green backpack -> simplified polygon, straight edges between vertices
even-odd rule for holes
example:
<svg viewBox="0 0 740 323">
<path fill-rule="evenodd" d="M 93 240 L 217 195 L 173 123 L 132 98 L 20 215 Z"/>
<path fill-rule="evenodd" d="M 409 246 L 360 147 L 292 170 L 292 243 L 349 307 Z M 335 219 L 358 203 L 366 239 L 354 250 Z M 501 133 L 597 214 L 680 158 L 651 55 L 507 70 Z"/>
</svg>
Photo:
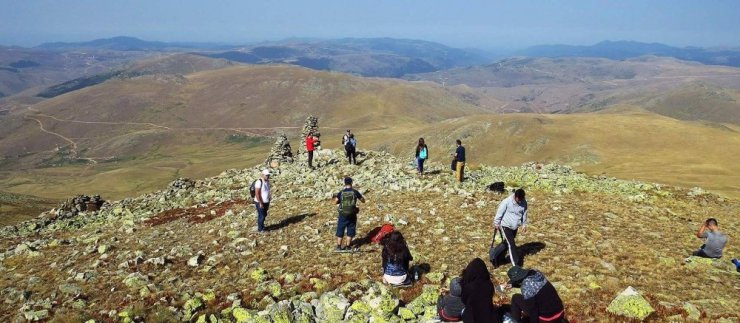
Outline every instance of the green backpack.
<svg viewBox="0 0 740 323">
<path fill-rule="evenodd" d="M 346 216 L 350 216 L 355 214 L 356 205 L 357 201 L 354 191 L 342 191 L 340 195 L 340 206 L 339 210 L 341 215 Z"/>
</svg>

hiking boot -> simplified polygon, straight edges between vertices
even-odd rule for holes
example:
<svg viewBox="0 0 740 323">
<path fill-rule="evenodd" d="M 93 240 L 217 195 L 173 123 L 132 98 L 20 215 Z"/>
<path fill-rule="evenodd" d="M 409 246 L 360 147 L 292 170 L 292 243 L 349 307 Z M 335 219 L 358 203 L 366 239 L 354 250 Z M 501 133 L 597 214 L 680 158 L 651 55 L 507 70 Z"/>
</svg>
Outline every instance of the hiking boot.
<svg viewBox="0 0 740 323">
<path fill-rule="evenodd" d="M 340 252 L 344 250 L 342 246 L 338 245 L 337 245 L 334 251 L 336 252 Z"/>
<path fill-rule="evenodd" d="M 349 251 L 352 249 L 348 246 L 344 246 L 340 249 L 343 251 Z"/>
</svg>

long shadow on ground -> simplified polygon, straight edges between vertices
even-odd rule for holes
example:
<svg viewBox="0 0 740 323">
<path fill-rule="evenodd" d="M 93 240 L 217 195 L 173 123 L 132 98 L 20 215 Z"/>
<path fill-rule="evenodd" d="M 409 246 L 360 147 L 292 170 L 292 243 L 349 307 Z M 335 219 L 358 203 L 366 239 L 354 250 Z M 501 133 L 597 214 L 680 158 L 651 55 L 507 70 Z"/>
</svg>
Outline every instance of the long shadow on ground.
<svg viewBox="0 0 740 323">
<path fill-rule="evenodd" d="M 295 215 L 282 220 L 278 223 L 269 225 L 265 227 L 265 230 L 268 231 L 278 230 L 286 227 L 289 225 L 298 223 L 304 220 L 305 218 L 314 216 L 318 213 L 302 213 L 304 214 Z"/>
</svg>

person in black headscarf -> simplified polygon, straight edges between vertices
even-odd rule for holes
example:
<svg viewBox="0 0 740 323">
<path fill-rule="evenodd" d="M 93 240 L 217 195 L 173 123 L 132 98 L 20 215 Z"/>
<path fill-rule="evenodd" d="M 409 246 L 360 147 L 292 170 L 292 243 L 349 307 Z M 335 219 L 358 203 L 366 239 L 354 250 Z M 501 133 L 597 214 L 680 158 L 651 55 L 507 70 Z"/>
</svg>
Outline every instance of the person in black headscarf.
<svg viewBox="0 0 740 323">
<path fill-rule="evenodd" d="M 490 274 L 484 262 L 479 258 L 475 258 L 468 265 L 464 271 L 461 283 L 462 287 L 462 300 L 465 306 L 462 316 L 463 322 L 470 323 L 498 323 L 500 320 L 496 313 L 493 303 L 494 287 L 491 281 Z"/>
</svg>

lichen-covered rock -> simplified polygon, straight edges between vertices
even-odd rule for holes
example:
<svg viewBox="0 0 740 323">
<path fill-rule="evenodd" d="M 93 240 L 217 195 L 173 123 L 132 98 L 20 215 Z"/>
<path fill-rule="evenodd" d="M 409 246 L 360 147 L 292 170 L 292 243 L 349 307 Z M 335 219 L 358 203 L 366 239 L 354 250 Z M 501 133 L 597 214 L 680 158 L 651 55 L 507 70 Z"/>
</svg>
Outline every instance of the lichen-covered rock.
<svg viewBox="0 0 740 323">
<path fill-rule="evenodd" d="M 701 313 L 696 306 L 688 302 L 684 302 L 683 308 L 686 312 L 688 315 L 688 319 L 693 321 L 697 321 L 700 319 Z"/>
<path fill-rule="evenodd" d="M 415 319 L 416 317 L 416 315 L 409 309 L 405 307 L 401 307 L 399 310 L 399 313 L 398 313 L 401 318 L 406 321 L 411 321 Z"/>
<path fill-rule="evenodd" d="M 291 323 L 293 318 L 291 304 L 289 301 L 285 300 L 274 304 L 268 309 L 265 309 L 269 312 L 269 316 L 272 322 L 277 323 Z"/>
<path fill-rule="evenodd" d="M 648 301 L 638 293 L 635 289 L 630 286 L 621 293 L 611 302 L 607 308 L 608 312 L 618 315 L 636 319 L 643 320 L 655 311 Z"/>
<path fill-rule="evenodd" d="M 124 284 L 128 287 L 132 289 L 136 289 L 136 290 L 140 289 L 148 284 L 148 278 L 140 273 L 136 272 L 129 274 L 123 281 Z"/>
<path fill-rule="evenodd" d="M 237 323 L 245 323 L 254 321 L 256 317 L 256 313 L 248 311 L 248 310 L 240 307 L 236 307 L 232 309 L 231 314 L 236 322 Z"/>
<path fill-rule="evenodd" d="M 315 314 L 313 306 L 309 303 L 301 301 L 294 301 L 292 305 L 293 307 L 293 311 L 292 315 L 294 323 L 315 323 Z"/>
<path fill-rule="evenodd" d="M 195 313 L 204 306 L 204 305 L 201 299 L 197 297 L 195 297 L 186 301 L 183 307 L 183 313 L 184 317 L 188 319 L 192 318 Z"/>
<path fill-rule="evenodd" d="M 425 312 L 425 306 L 436 305 L 437 300 L 439 295 L 439 287 L 435 285 L 428 284 L 423 286 L 422 294 L 405 306 L 409 309 L 416 315 L 421 315 Z"/>
<path fill-rule="evenodd" d="M 263 282 L 269 279 L 269 275 L 265 269 L 261 267 L 257 267 L 250 272 L 250 276 L 254 281 L 259 282 Z"/>
<path fill-rule="evenodd" d="M 342 295 L 335 291 L 331 291 L 323 294 L 319 299 L 318 304 L 316 307 L 316 316 L 318 321 L 333 322 L 338 322 L 344 319 L 347 310 L 350 304 L 348 300 Z"/>
</svg>

